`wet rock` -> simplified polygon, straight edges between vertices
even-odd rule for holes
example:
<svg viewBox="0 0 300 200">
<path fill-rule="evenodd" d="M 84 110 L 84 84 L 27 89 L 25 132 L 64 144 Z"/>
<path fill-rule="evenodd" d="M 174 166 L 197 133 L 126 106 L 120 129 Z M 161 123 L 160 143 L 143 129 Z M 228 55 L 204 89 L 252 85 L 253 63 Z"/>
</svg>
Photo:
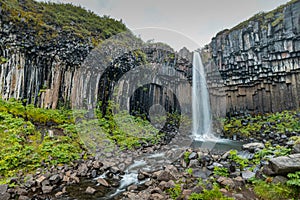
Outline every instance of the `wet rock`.
<svg viewBox="0 0 300 200">
<path fill-rule="evenodd" d="M 87 187 L 86 191 L 85 192 L 85 193 L 90 194 L 94 194 L 96 191 L 97 190 L 91 187 Z"/>
</svg>

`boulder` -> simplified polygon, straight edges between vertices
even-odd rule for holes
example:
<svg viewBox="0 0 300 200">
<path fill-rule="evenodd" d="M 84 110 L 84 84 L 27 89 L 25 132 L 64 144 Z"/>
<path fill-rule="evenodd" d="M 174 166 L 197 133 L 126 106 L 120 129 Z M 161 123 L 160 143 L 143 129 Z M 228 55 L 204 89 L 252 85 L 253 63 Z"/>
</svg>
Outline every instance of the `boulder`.
<svg viewBox="0 0 300 200">
<path fill-rule="evenodd" d="M 242 177 L 244 180 L 248 180 L 254 177 L 255 177 L 255 173 L 248 170 L 242 172 Z"/>
<path fill-rule="evenodd" d="M 217 180 L 217 182 L 224 186 L 226 186 L 230 188 L 234 188 L 235 187 L 235 183 L 234 182 L 231 178 L 225 177 L 219 177 Z"/>
<path fill-rule="evenodd" d="M 266 147 L 265 146 L 263 143 L 253 142 L 255 143 L 251 143 L 245 144 L 241 147 L 245 150 L 248 150 L 249 152 L 253 152 L 252 153 L 262 149 Z"/>
<path fill-rule="evenodd" d="M 97 181 L 98 183 L 106 187 L 109 187 L 109 183 L 104 179 L 102 178 L 98 178 Z"/>
<path fill-rule="evenodd" d="M 293 151 L 292 149 L 293 153 L 298 154 L 296 153 L 300 153 L 300 143 L 295 144 L 293 147 Z"/>
<path fill-rule="evenodd" d="M 164 181 L 175 180 L 175 178 L 170 172 L 163 170 L 159 171 L 154 174 L 157 176 L 157 180 L 160 181 Z"/>
<path fill-rule="evenodd" d="M 292 154 L 288 156 L 282 156 L 274 158 L 272 158 L 269 160 L 269 164 L 268 166 L 272 171 L 274 175 L 285 175 L 289 173 L 293 173 L 300 170 L 300 153 L 296 154 Z"/>
</svg>

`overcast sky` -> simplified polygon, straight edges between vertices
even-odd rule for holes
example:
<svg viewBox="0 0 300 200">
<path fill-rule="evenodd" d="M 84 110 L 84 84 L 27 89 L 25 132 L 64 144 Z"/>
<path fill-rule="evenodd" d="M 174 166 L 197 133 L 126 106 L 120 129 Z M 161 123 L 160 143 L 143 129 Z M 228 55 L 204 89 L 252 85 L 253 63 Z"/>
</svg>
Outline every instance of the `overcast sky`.
<svg viewBox="0 0 300 200">
<path fill-rule="evenodd" d="M 261 11 L 269 11 L 289 1 L 287 0 L 184 0 L 96 0 L 51 0 L 55 2 L 67 2 L 82 6 L 93 11 L 99 15 L 108 15 L 116 19 L 120 19 L 132 30 L 144 40 L 154 39 L 154 41 L 161 41 L 170 44 L 173 48 L 177 50 L 185 46 L 192 50 L 199 48 L 209 43 L 211 39 L 218 32 L 226 28 L 230 28 L 247 19 L 253 15 Z"/>
</svg>

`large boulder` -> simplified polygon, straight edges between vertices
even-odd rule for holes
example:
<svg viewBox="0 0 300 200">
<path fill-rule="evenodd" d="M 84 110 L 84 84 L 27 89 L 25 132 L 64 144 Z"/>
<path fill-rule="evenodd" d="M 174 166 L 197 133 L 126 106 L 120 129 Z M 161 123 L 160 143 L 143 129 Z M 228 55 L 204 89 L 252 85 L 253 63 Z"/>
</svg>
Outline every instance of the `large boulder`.
<svg viewBox="0 0 300 200">
<path fill-rule="evenodd" d="M 270 159 L 268 167 L 268 168 L 272 171 L 267 174 L 271 175 L 286 175 L 286 174 L 295 172 L 300 170 L 300 153 L 296 154 L 292 154 L 288 156 L 282 156 Z"/>
</svg>

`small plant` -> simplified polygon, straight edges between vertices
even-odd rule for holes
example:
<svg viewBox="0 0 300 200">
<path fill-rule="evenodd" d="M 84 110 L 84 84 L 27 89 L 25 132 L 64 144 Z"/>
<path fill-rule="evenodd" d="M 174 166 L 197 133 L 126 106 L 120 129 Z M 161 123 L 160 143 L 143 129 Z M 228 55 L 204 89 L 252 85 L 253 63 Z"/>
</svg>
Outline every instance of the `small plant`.
<svg viewBox="0 0 300 200">
<path fill-rule="evenodd" d="M 202 193 L 193 193 L 189 196 L 189 200 L 233 200 L 233 198 L 227 197 L 222 194 L 217 184 L 214 184 L 213 188 L 212 190 L 208 190 L 204 189 Z"/>
<path fill-rule="evenodd" d="M 290 179 L 287 181 L 287 185 L 290 186 L 296 187 L 300 188 L 300 171 L 298 171 L 294 173 L 290 173 L 286 176 Z"/>
<path fill-rule="evenodd" d="M 186 151 L 184 154 L 184 161 L 187 163 L 189 163 L 189 157 L 191 153 L 192 152 Z"/>
<path fill-rule="evenodd" d="M 229 175 L 228 169 L 224 167 L 220 167 L 216 166 L 214 167 L 214 171 L 213 171 L 215 175 L 226 177 L 230 176 Z"/>
<path fill-rule="evenodd" d="M 181 184 L 178 183 L 174 185 L 176 186 L 173 188 L 168 189 L 167 192 L 170 196 L 172 199 L 176 199 L 181 196 L 182 192 L 181 188 Z"/>
<path fill-rule="evenodd" d="M 241 171 L 242 170 L 246 167 L 248 166 L 249 162 L 249 161 L 250 160 L 246 159 L 243 158 L 238 155 L 237 154 L 237 150 L 231 150 L 230 153 L 229 158 L 240 166 Z"/>
<path fill-rule="evenodd" d="M 192 168 L 188 168 L 187 170 L 186 168 L 186 172 L 190 175 L 194 174 L 193 173 L 193 169 Z"/>
</svg>

